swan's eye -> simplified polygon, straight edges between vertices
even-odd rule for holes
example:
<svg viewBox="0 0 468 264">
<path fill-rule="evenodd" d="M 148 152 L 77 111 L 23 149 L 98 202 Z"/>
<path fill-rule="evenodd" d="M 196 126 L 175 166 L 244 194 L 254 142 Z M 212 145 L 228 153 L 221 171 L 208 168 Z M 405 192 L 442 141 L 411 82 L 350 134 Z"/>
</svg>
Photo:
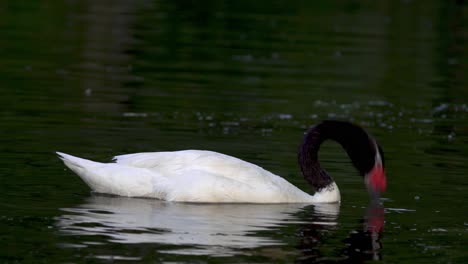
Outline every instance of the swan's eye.
<svg viewBox="0 0 468 264">
<path fill-rule="evenodd" d="M 386 190 L 386 179 L 384 169 L 381 163 L 377 161 L 373 168 L 366 176 L 366 182 L 368 186 L 372 191 L 383 192 Z"/>
</svg>

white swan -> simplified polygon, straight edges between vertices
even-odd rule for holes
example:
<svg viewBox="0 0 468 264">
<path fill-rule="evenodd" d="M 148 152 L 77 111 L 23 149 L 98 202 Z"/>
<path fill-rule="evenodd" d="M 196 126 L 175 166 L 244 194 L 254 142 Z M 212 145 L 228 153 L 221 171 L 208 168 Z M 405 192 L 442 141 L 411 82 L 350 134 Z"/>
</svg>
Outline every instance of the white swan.
<svg viewBox="0 0 468 264">
<path fill-rule="evenodd" d="M 132 197 L 141 197 L 154 198 L 169 201 L 188 202 L 223 203 L 331 203 L 340 201 L 340 193 L 336 184 L 330 176 L 321 168 L 317 158 L 320 145 L 325 139 L 332 139 L 341 144 L 347 152 L 356 168 L 365 176 L 365 181 L 370 191 L 384 191 L 386 183 L 383 166 L 383 154 L 374 139 L 358 126 L 348 122 L 327 120 L 320 123 L 309 130 L 299 151 L 299 161 L 304 178 L 316 189 L 315 195 L 311 195 L 301 190 L 280 177 L 258 166 L 234 157 L 210 151 L 198 150 L 188 150 L 169 152 L 138 153 L 118 156 L 114 157 L 114 163 L 100 163 L 57 152 L 59 156 L 69 168 L 82 178 L 85 183 L 95 192 Z"/>
</svg>

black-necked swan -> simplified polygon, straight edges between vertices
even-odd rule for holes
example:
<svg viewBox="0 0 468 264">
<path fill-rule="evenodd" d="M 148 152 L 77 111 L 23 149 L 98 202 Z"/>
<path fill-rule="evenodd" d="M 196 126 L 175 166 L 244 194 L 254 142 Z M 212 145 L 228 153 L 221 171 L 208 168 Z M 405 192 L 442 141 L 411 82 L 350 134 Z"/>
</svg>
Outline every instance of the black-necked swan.
<svg viewBox="0 0 468 264">
<path fill-rule="evenodd" d="M 373 138 L 363 129 L 357 125 L 345 121 L 325 120 L 314 126 L 305 134 L 303 142 L 299 149 L 298 158 L 302 173 L 307 182 L 315 188 L 315 194 L 311 195 L 301 190 L 282 178 L 256 165 L 234 157 L 215 152 L 202 150 L 187 150 L 168 152 L 153 152 L 122 155 L 114 157 L 113 163 L 100 163 L 57 152 L 65 165 L 82 178 L 85 183 L 95 192 L 131 197 L 142 197 L 155 198 L 168 201 L 216 203 L 327 203 L 340 202 L 340 192 L 335 182 L 321 166 L 318 160 L 318 153 L 321 143 L 328 139 L 336 141 L 345 149 L 353 164 L 364 178 L 370 192 L 383 192 L 386 187 L 383 159 L 383 151 Z"/>
</svg>

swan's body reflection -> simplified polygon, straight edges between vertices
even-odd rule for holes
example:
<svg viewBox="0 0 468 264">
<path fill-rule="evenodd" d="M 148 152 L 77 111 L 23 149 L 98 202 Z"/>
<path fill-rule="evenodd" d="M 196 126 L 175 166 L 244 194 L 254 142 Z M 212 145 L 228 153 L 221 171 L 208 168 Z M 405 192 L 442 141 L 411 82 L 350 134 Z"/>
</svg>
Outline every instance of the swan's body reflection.
<svg viewBox="0 0 468 264">
<path fill-rule="evenodd" d="M 184 249 L 184 254 L 227 254 L 238 249 L 242 249 L 283 244 L 283 241 L 258 232 L 274 229 L 286 224 L 305 224 L 298 215 L 308 205 L 302 204 L 202 204 L 164 202 L 152 199 L 141 199 L 93 195 L 83 204 L 73 208 L 61 209 L 67 213 L 57 218 L 57 225 L 64 233 L 80 235 L 105 235 L 110 242 L 125 243 L 153 243 L 190 246 L 192 249 Z M 316 218 L 317 224 L 327 226 L 334 226 L 339 212 L 339 204 L 329 204 L 327 205 L 316 205 L 314 209 L 318 214 L 325 216 Z"/>
</svg>

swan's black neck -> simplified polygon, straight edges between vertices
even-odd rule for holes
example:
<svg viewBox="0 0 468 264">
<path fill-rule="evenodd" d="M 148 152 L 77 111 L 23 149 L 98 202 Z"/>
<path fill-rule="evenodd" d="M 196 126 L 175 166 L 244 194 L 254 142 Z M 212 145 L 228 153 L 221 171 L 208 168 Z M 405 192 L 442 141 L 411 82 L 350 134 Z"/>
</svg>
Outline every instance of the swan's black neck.
<svg viewBox="0 0 468 264">
<path fill-rule="evenodd" d="M 306 134 L 299 150 L 298 160 L 303 174 L 308 183 L 312 185 L 317 191 L 328 186 L 333 180 L 324 169 L 322 169 L 318 160 L 318 153 L 320 146 L 324 141 L 329 139 L 337 142 L 345 149 L 353 164 L 357 168 L 361 175 L 365 175 L 374 167 L 376 154 L 377 151 L 381 152 L 376 143 L 361 127 L 345 121 L 325 120 L 311 128 Z"/>
</svg>

